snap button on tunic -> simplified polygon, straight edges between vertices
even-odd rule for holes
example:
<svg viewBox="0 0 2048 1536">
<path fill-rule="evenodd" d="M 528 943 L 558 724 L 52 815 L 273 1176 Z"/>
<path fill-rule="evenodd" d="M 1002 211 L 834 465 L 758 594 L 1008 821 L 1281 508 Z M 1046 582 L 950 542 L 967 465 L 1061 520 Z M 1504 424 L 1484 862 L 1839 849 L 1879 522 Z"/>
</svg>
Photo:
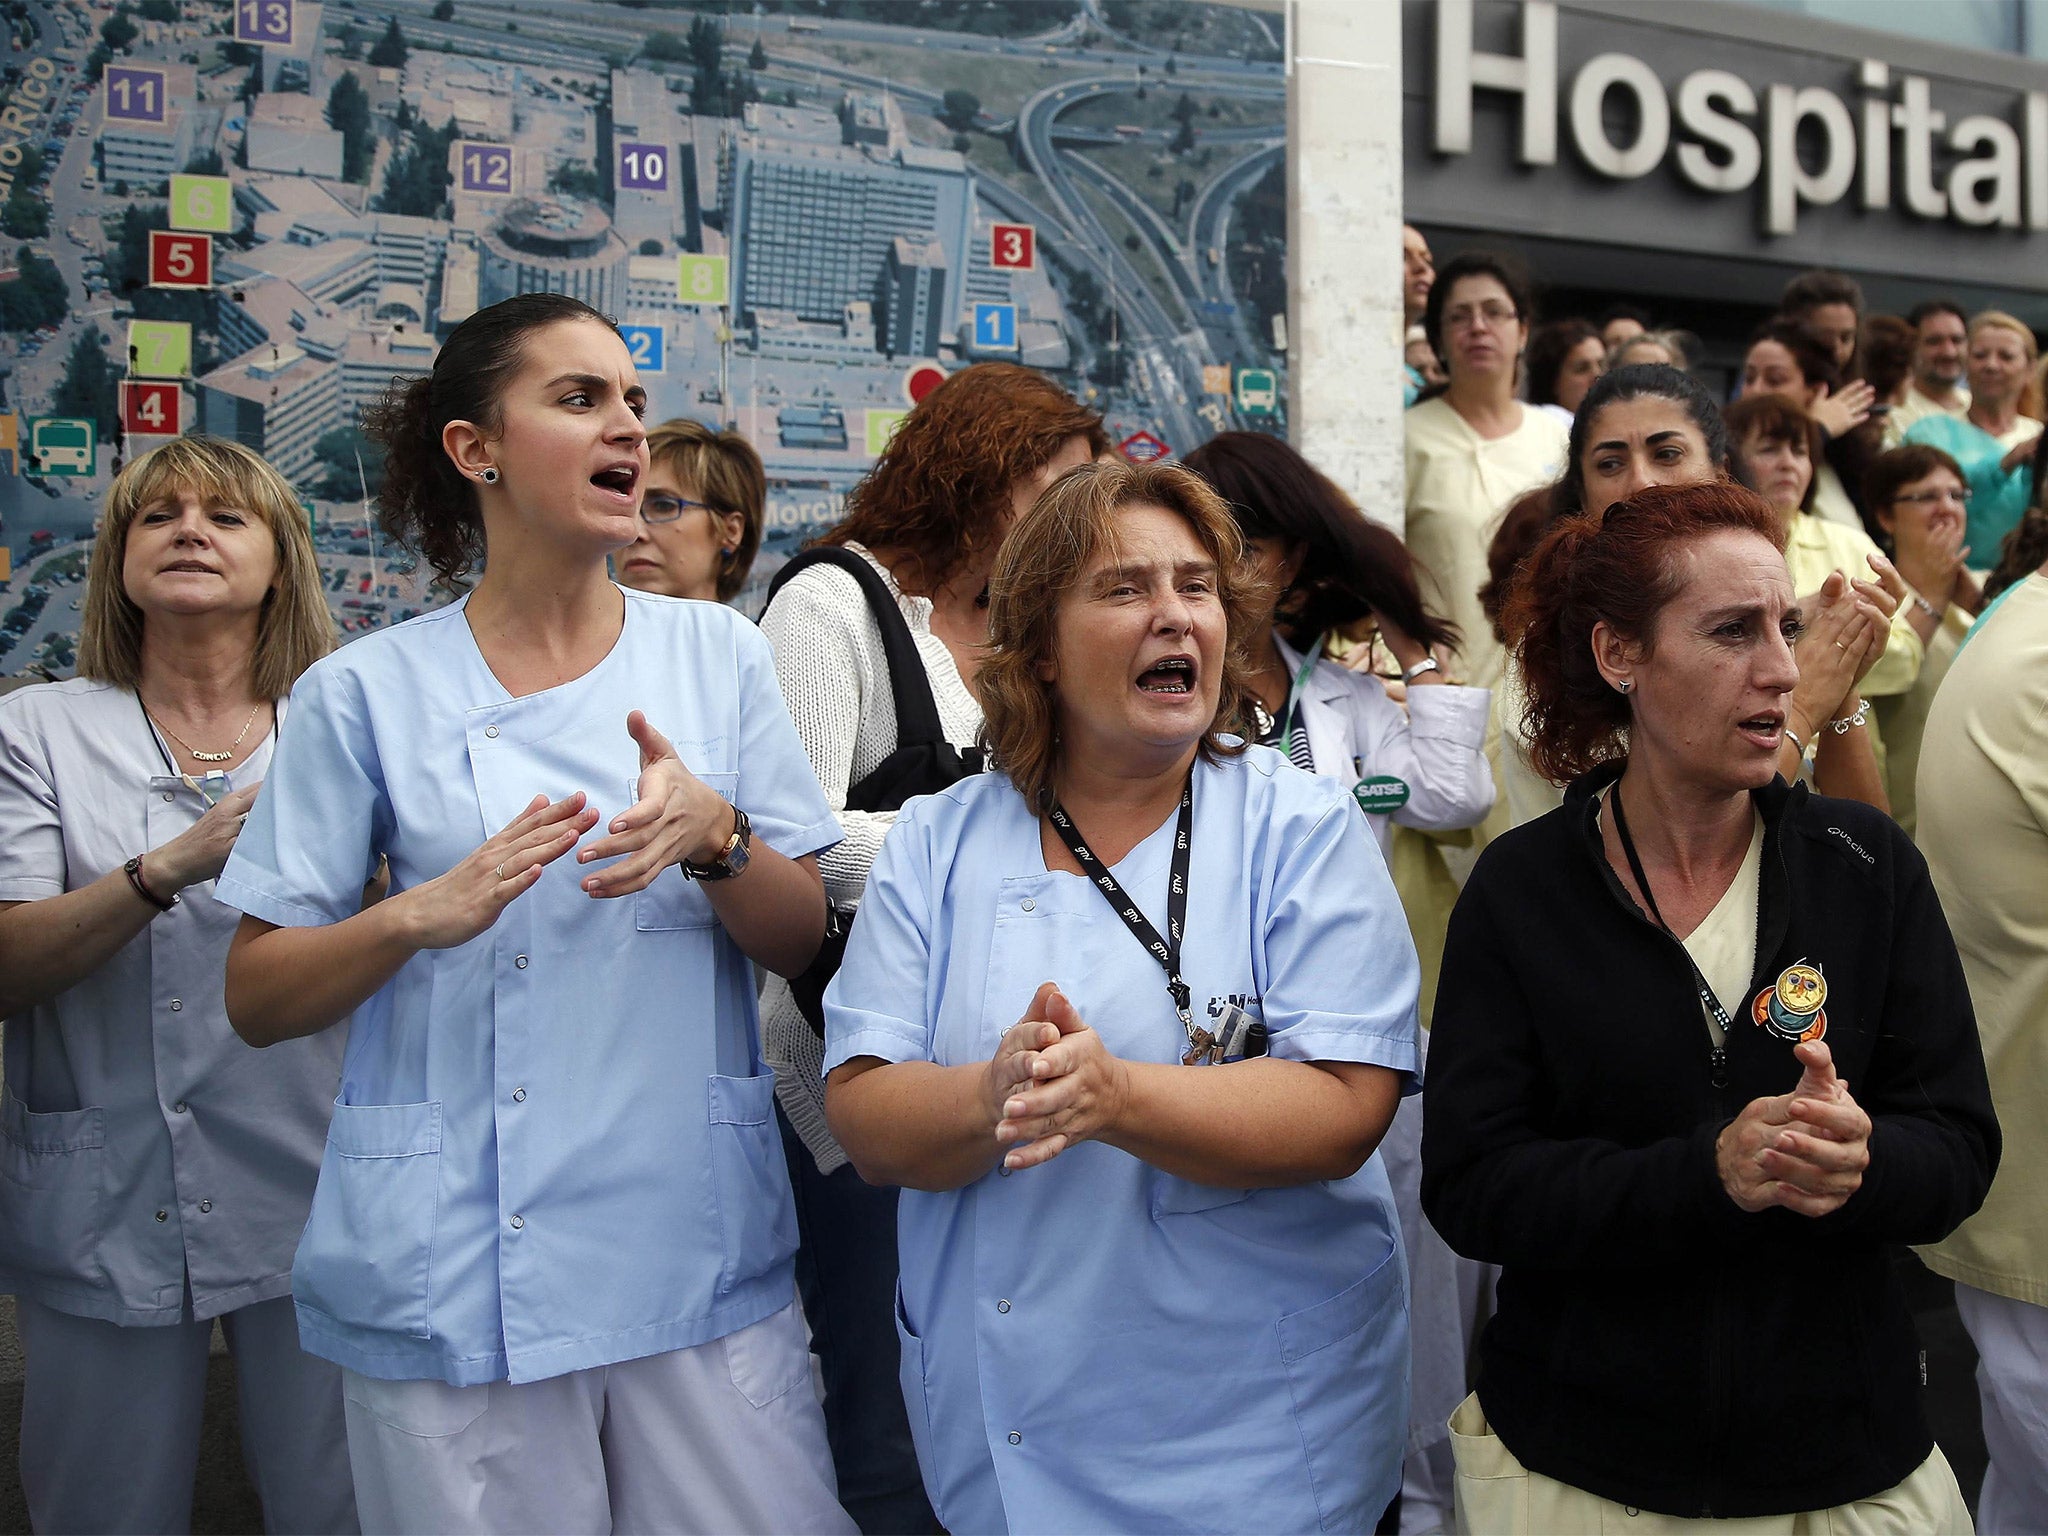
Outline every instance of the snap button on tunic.
<svg viewBox="0 0 2048 1536">
<path fill-rule="evenodd" d="M 225 954 L 241 914 L 218 901 L 214 881 L 194 884 L 87 977 L 7 1021 L 0 1109 L 0 1286 L 66 1314 L 135 1327 L 207 1319 L 289 1294 L 292 1260 L 312 1197 L 347 1034 L 342 1028 L 256 1051 L 233 1034 L 222 1001 Z M 39 900 L 81 888 L 187 832 L 205 813 L 206 800 L 169 773 L 133 691 L 83 679 L 23 688 L 0 700 L 0 901 Z M 264 780 L 275 748 L 267 736 L 226 773 L 232 789 Z M 193 1190 L 220 1191 L 219 1221 L 170 1220 L 199 1213 Z M 290 732 L 290 706 L 281 704 L 282 731 Z"/>
<path fill-rule="evenodd" d="M 351 1019 L 347 1072 L 292 1280 L 304 1348 L 352 1370 L 386 1379 L 524 1383 L 693 1346 L 743 1329 L 789 1304 L 796 1223 L 773 1111 L 773 1078 L 761 1062 L 752 969 L 700 889 L 671 867 L 637 894 L 596 900 L 579 883 L 596 868 L 563 857 L 470 942 L 413 956 Z M 786 712 L 766 640 L 732 609 L 624 591 L 624 622 L 611 652 L 578 679 L 515 699 L 492 674 L 458 603 L 352 642 L 304 674 L 273 772 L 218 883 L 222 901 L 280 925 L 333 924 L 354 912 L 379 855 L 388 859 L 393 892 L 410 890 L 452 869 L 540 795 L 587 794 L 603 825 L 627 806 L 641 770 L 626 718 L 640 709 L 709 789 L 747 810 L 756 838 L 792 860 L 834 844 L 841 835 Z"/>
<path fill-rule="evenodd" d="M 898 1208 L 901 1266 L 896 1313 L 911 1421 L 930 1428 L 919 1459 L 953 1530 L 1131 1530 L 1139 1507 L 1153 1529 L 1368 1530 L 1399 1486 L 1409 1348 L 1398 1215 L 1378 1156 L 1349 1178 L 1246 1191 L 1186 1181 L 1101 1142 L 1082 1141 L 1049 1162 L 940 1192 L 904 1190 Z M 1238 1067 L 1178 1067 L 1188 1039 L 1156 964 L 1085 877 L 1047 869 L 1037 817 L 1001 774 L 985 774 L 913 802 L 900 815 L 869 878 L 843 966 L 826 993 L 825 1069 L 859 1057 L 960 1066 L 985 1063 L 1042 981 L 1055 980 L 1117 1055 L 1192 1073 L 1237 1073 Z M 1413 1081 L 1419 970 L 1404 916 L 1362 810 L 1340 783 L 1303 773 L 1267 748 L 1197 766 L 1184 966 L 1198 1018 L 1227 1005 L 1260 1012 L 1276 1060 L 1362 1062 Z M 1118 862 L 1117 880 L 1156 924 L 1168 908 L 1173 817 Z M 1164 1424 L 1139 1464 L 1101 1452 L 1130 1423 Z M 1036 1316 L 1056 1304 L 1058 1329 L 1011 1328 L 1012 1316 Z"/>
</svg>

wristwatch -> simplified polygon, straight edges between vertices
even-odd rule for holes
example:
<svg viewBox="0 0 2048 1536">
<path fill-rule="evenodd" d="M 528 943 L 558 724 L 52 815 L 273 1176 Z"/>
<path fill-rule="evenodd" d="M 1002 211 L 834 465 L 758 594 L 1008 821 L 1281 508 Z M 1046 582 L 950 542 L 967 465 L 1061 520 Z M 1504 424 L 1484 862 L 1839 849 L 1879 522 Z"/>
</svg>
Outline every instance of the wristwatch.
<svg viewBox="0 0 2048 1536">
<path fill-rule="evenodd" d="M 1404 682 L 1411 682 L 1428 673 L 1441 671 L 1440 664 L 1433 655 L 1427 655 L 1412 667 L 1404 668 L 1402 674 Z"/>
<path fill-rule="evenodd" d="M 734 830 L 717 859 L 707 864 L 696 864 L 686 860 L 679 864 L 686 879 L 709 882 L 730 879 L 742 873 L 750 861 L 751 825 L 745 811 L 733 806 Z"/>
</svg>

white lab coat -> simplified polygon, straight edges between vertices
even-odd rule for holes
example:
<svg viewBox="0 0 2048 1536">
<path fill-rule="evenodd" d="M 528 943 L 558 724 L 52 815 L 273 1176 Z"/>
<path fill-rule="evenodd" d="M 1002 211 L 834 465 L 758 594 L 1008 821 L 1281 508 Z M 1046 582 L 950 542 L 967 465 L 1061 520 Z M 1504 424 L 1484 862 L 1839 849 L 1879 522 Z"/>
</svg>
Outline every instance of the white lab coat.
<svg viewBox="0 0 2048 1536">
<path fill-rule="evenodd" d="M 1366 815 L 1385 855 L 1393 822 L 1423 830 L 1450 830 L 1476 825 L 1492 807 L 1496 787 L 1483 748 L 1491 707 L 1490 689 L 1444 684 L 1409 689 L 1406 710 L 1390 698 L 1380 680 L 1323 659 L 1299 686 L 1297 706 L 1317 776 L 1337 778 L 1349 788 L 1379 775 L 1400 779 L 1409 787 L 1407 803 L 1393 812 Z M 1431 1454 L 1448 1436 L 1448 1417 L 1464 1394 L 1467 1350 L 1491 1289 L 1490 1267 L 1457 1258 L 1428 1223 L 1420 1207 L 1421 1096 L 1404 1099 L 1379 1149 L 1395 1199 L 1410 1267 L 1411 1403 L 1403 1471 L 1404 1529 L 1427 1529 L 1436 1513 L 1450 1515 L 1449 1468 L 1441 1454 Z M 1275 641 L 1291 677 L 1300 678 L 1304 656 L 1276 634 Z M 1427 1032 L 1419 1037 L 1425 1061 L 1425 1093 Z"/>
<path fill-rule="evenodd" d="M 1450 830 L 1476 825 L 1493 805 L 1494 781 L 1482 751 L 1490 706 L 1489 689 L 1454 685 L 1432 685 L 1409 690 L 1407 710 L 1392 700 L 1378 679 L 1321 659 L 1299 688 L 1296 703 L 1318 776 L 1337 778 L 1349 789 L 1363 779 L 1383 776 L 1400 780 L 1408 789 L 1407 802 L 1395 811 L 1367 814 L 1383 854 L 1387 851 L 1393 822 L 1423 830 Z M 1299 677 L 1304 657 L 1276 634 L 1276 644 L 1291 677 Z"/>
</svg>

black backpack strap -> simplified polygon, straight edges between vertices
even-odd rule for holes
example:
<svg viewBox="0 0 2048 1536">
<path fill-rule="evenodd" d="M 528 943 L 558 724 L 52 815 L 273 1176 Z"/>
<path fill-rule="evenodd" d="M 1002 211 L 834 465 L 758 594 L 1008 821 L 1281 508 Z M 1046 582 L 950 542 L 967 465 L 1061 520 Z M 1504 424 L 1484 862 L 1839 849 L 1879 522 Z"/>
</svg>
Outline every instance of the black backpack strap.
<svg viewBox="0 0 2048 1536">
<path fill-rule="evenodd" d="M 816 565 L 831 565 L 846 571 L 856 579 L 879 628 L 889 673 L 896 715 L 899 746 L 946 744 L 929 678 L 920 652 L 892 592 L 873 564 L 856 552 L 842 546 L 815 545 L 798 553 L 777 571 L 768 588 L 767 603 L 771 605 L 780 589 L 798 572 Z"/>
</svg>

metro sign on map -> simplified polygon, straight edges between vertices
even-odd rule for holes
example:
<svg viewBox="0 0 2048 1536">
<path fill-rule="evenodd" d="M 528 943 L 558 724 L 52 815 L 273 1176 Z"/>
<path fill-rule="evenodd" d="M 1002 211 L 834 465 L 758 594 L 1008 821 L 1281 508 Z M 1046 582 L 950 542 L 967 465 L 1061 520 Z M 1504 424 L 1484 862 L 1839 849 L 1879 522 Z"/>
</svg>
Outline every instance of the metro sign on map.
<svg viewBox="0 0 2048 1536">
<path fill-rule="evenodd" d="M 121 418 L 124 432 L 133 435 L 153 435 L 176 436 L 182 432 L 181 413 L 182 392 L 178 384 L 170 382 L 142 382 L 123 380 L 120 385 Z"/>
<path fill-rule="evenodd" d="M 991 266 L 998 269 L 1030 271 L 1035 269 L 1035 226 L 1023 223 L 997 223 L 991 226 Z"/>
<path fill-rule="evenodd" d="M 903 382 L 905 396 L 914 407 L 948 378 L 948 372 L 935 362 L 925 361 L 914 364 L 906 372 Z"/>
<path fill-rule="evenodd" d="M 1120 450 L 1127 459 L 1139 463 L 1149 463 L 1166 457 L 1171 451 L 1166 443 L 1151 432 L 1141 430 L 1124 439 L 1119 445 Z"/>
</svg>

